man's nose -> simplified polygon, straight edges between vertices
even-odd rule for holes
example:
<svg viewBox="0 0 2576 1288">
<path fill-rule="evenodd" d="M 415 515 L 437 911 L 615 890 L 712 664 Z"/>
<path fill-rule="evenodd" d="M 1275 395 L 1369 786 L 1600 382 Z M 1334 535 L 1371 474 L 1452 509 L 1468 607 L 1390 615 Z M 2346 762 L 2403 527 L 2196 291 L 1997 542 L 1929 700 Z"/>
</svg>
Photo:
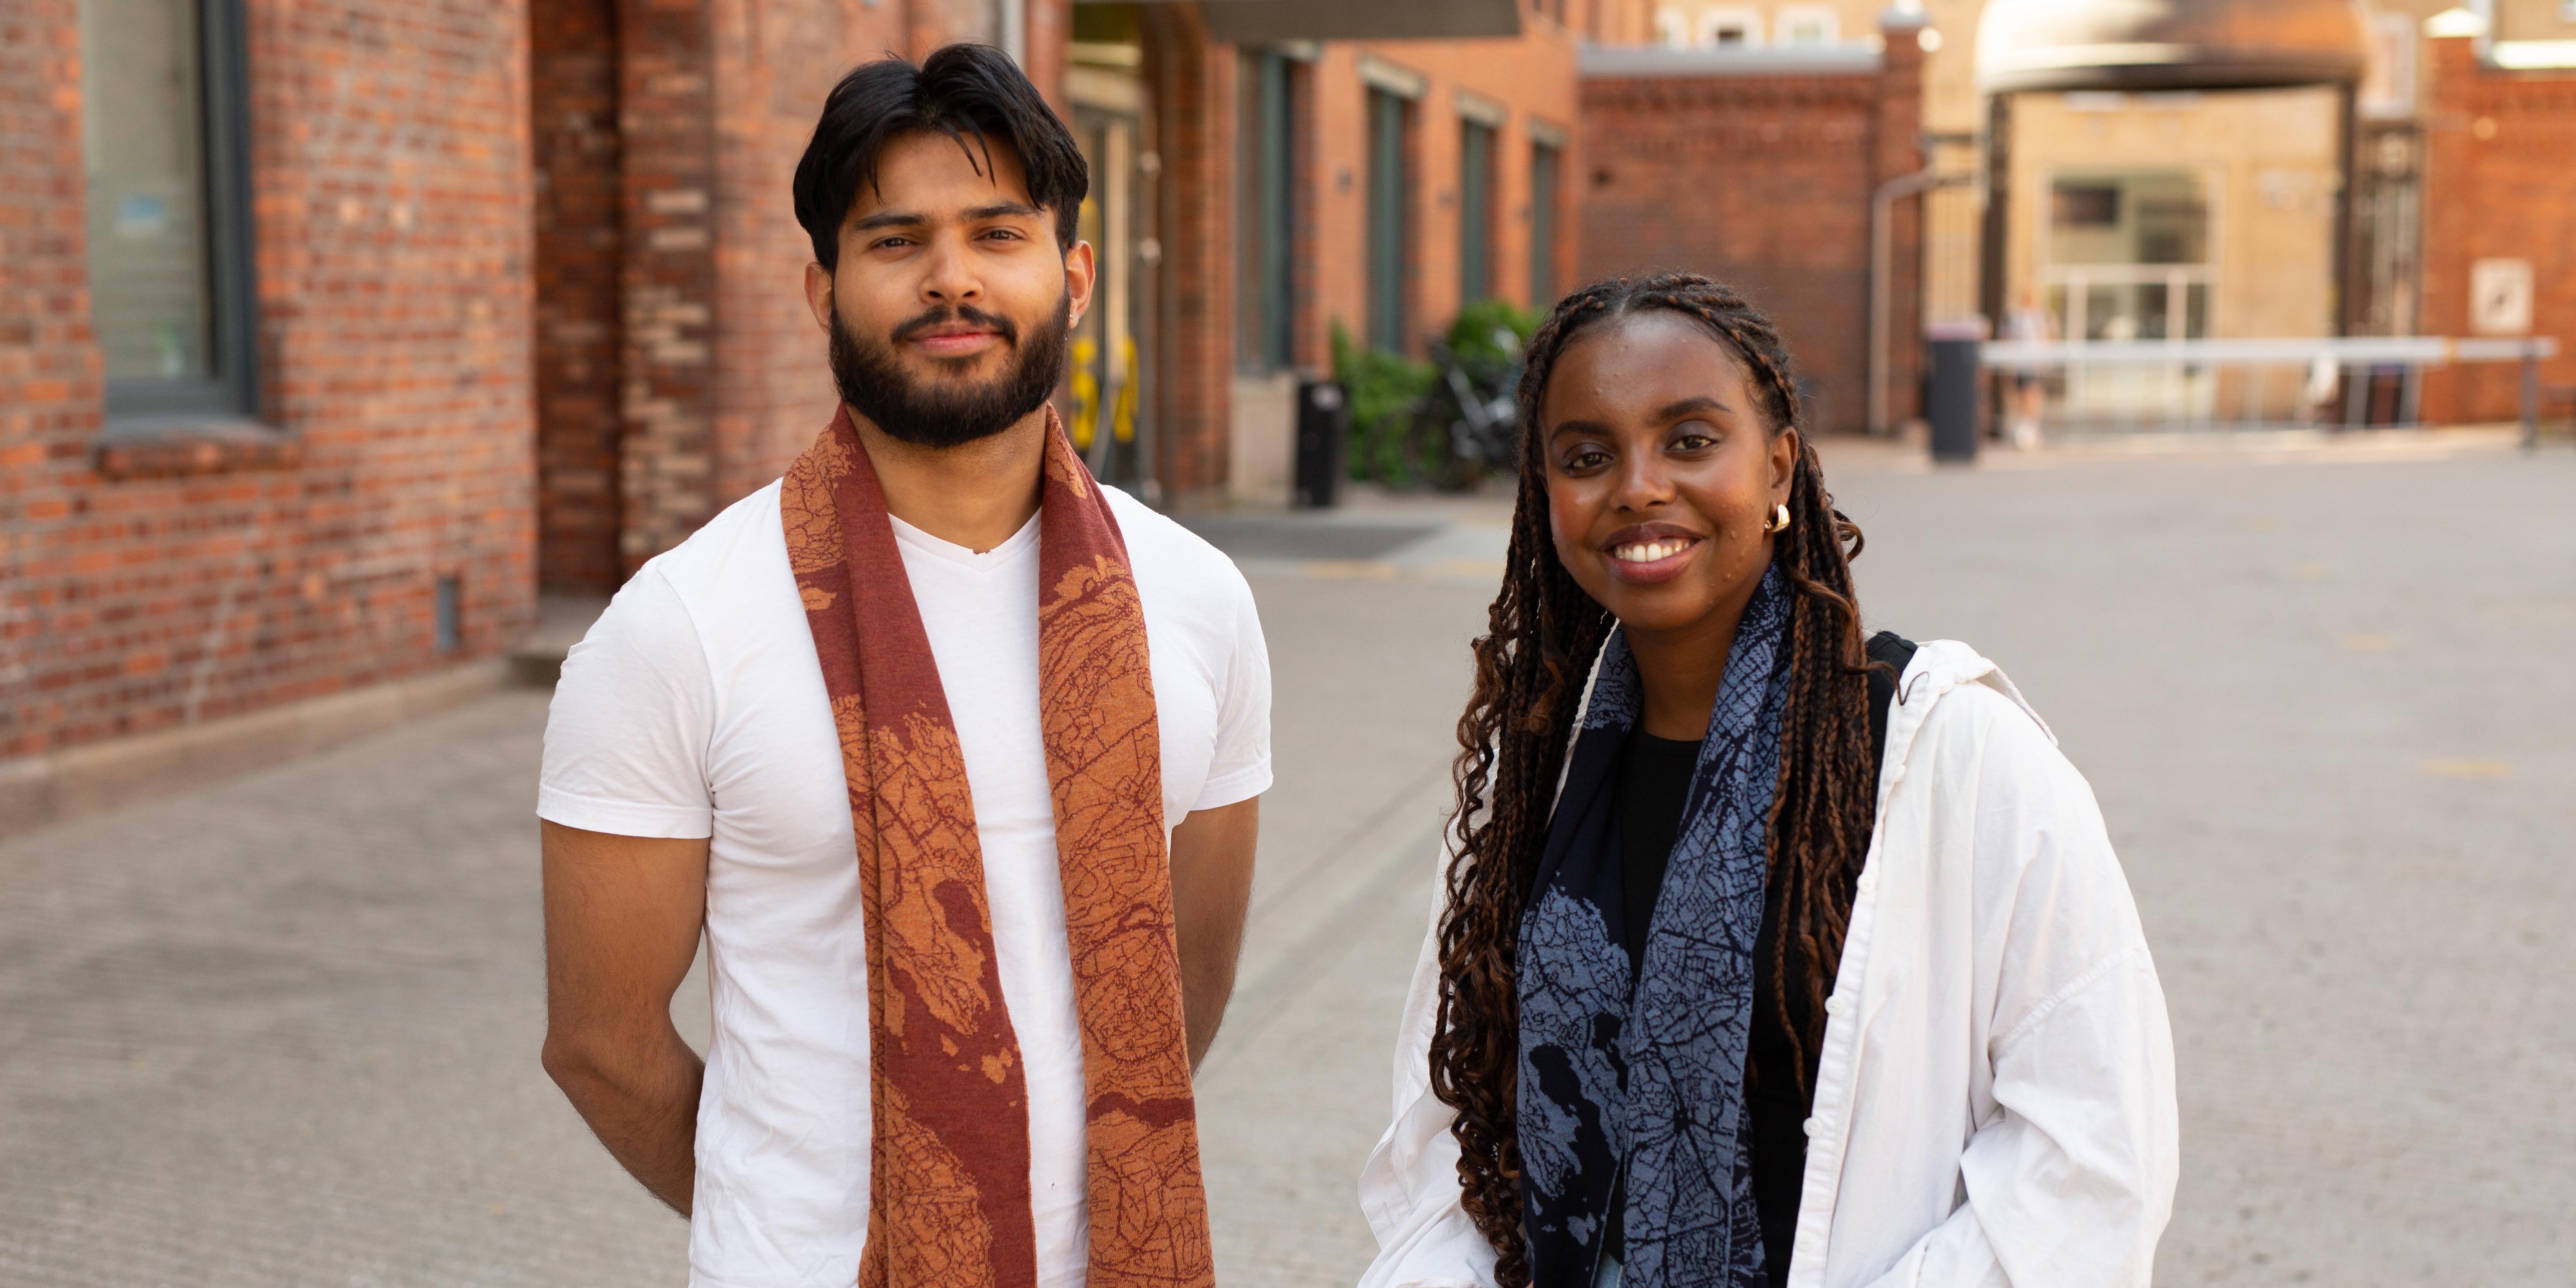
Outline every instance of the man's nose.
<svg viewBox="0 0 2576 1288">
<path fill-rule="evenodd" d="M 957 241 L 943 237 L 932 240 L 924 267 L 922 292 L 926 300 L 949 304 L 967 303 L 981 298 L 981 280 L 974 270 L 972 258 Z"/>
</svg>

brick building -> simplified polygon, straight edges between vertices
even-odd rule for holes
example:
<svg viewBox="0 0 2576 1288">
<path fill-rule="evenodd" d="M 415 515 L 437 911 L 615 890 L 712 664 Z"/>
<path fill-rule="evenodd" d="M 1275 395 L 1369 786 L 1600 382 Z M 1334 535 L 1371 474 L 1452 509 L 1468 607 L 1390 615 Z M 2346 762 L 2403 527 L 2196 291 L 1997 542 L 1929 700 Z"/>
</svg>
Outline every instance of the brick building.
<svg viewBox="0 0 2576 1288">
<path fill-rule="evenodd" d="M 1868 424 L 1872 293 L 1883 270 L 1892 338 L 1881 356 L 1893 419 L 1914 414 L 1920 245 L 1916 205 L 1890 203 L 1884 268 L 1874 267 L 1873 198 L 1882 185 L 1923 170 L 1920 23 L 1908 15 L 1892 15 L 1878 44 L 1602 48 L 1587 52 L 1583 64 L 1581 115 L 1584 152 L 1580 275 L 1586 278 L 1676 268 L 1705 272 L 1740 289 L 1777 322 L 1801 367 L 1811 425 L 1829 432 L 1862 430 Z"/>
<path fill-rule="evenodd" d="M 992 3 L 749 5 L 558 0 L 25 0 L 0 13 L 0 831 L 306 750 L 489 687 L 536 618 L 539 583 L 601 587 L 759 481 L 828 413 L 830 391 L 794 283 L 810 253 L 787 213 L 787 177 L 827 84 L 860 57 L 991 34 Z M 1020 31 L 1032 67 L 1061 58 L 1064 6 L 1035 4 Z"/>
<path fill-rule="evenodd" d="M 539 616 L 539 590 L 599 593 L 777 471 L 829 416 L 830 380 L 798 283 L 811 251 L 789 208 L 789 178 L 829 84 L 862 59 L 973 38 L 1009 49 L 1078 129 L 1099 178 L 1085 220 L 1109 273 L 1067 407 L 1085 413 L 1101 473 L 1181 508 L 1271 495 L 1248 461 L 1286 456 L 1277 371 L 1321 369 L 1330 325 L 1364 328 L 1371 296 L 1400 301 L 1390 343 L 1407 346 L 1479 293 L 1543 299 L 1569 270 L 1575 209 L 1531 203 L 1534 149 L 1570 149 L 1576 40 L 1633 38 L 1612 0 L 1100 4 L 1053 0 L 23 0 L 0 13 L 0 830 L 299 752 L 491 686 Z M 1371 271 L 1327 248 L 1360 227 L 1370 200 L 1398 210 L 1394 250 Z M 1372 106 L 1400 125 L 1391 187 L 1376 178 L 1356 125 Z M 1266 232 L 1276 273 L 1238 276 L 1238 258 Z"/>
<path fill-rule="evenodd" d="M 1884 278 L 1891 420 L 1911 412 L 1919 321 L 1967 307 L 1941 203 L 1893 202 L 1884 274 L 1872 269 L 1871 196 L 1916 170 L 1974 165 L 1976 90 L 1966 62 L 1984 0 L 1897 5 L 1619 0 L 1103 0 L 18 0 L 0 12 L 0 831 L 310 748 L 496 684 L 548 591 L 597 595 L 779 470 L 829 415 L 830 381 L 797 281 L 811 251 L 789 208 L 789 178 L 828 85 L 861 59 L 975 38 L 1010 49 L 1076 129 L 1096 176 L 1082 219 L 1104 273 L 1063 402 L 1098 472 L 1171 509 L 1285 501 L 1294 381 L 1329 369 L 1331 334 L 1414 354 L 1465 305 L 1489 296 L 1540 307 L 1586 276 L 1681 266 L 1732 280 L 1781 320 L 1807 371 L 1818 426 L 1857 429 L 1867 413 L 1873 280 Z M 2542 0 L 2513 0 L 2433 20 L 2478 36 L 2416 42 L 2430 0 L 2372 0 L 2386 48 L 2361 99 L 2374 154 L 2423 158 L 2372 180 L 2370 317 L 2439 334 L 2522 329 L 2576 343 L 2576 192 L 2562 163 L 2576 115 L 2566 20 Z M 2512 372 L 2428 379 L 2423 407 L 2435 420 L 2510 415 Z M 2176 135 L 2177 105 L 2126 103 L 2127 129 Z M 2331 224 L 2309 216 L 2305 260 L 2319 280 Z M 2319 290 L 2238 289 L 2243 299 L 2324 299 Z M 2472 303 L 2521 290 L 2527 317 Z M 1974 187 L 1940 196 L 1974 224 Z M 2545 374 L 2576 381 L 2576 351 Z"/>
<path fill-rule="evenodd" d="M 527 16 L 516 4 L 375 4 L 324 12 L 285 2 L 170 4 L 21 0 L 0 21 L 0 511 L 0 814 L 34 818 L 64 807 L 64 764 L 41 753 L 444 672 L 459 660 L 493 656 L 524 630 L 534 613 Z M 312 736 L 311 723 L 260 730 L 270 746 Z M 159 753 L 169 767 L 215 754 L 168 744 Z"/>
</svg>

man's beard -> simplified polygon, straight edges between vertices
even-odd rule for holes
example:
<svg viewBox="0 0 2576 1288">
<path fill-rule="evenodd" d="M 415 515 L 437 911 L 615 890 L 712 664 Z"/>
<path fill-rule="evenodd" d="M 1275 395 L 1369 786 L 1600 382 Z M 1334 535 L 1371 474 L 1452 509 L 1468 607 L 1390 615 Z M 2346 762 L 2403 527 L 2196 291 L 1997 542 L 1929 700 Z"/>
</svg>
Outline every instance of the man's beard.
<svg viewBox="0 0 2576 1288">
<path fill-rule="evenodd" d="M 896 326 L 886 342 L 853 335 L 835 307 L 830 315 L 830 363 L 841 401 L 891 437 L 923 447 L 950 448 L 983 439 L 1011 427 L 1046 403 L 1064 376 L 1070 320 L 1070 291 L 1023 343 L 1018 326 L 1007 318 L 963 305 L 935 309 Z M 958 321 L 992 328 L 1011 350 L 1006 369 L 989 380 L 962 386 L 912 382 L 898 361 L 893 347 L 929 328 Z M 932 359 L 936 365 L 956 360 Z"/>
</svg>

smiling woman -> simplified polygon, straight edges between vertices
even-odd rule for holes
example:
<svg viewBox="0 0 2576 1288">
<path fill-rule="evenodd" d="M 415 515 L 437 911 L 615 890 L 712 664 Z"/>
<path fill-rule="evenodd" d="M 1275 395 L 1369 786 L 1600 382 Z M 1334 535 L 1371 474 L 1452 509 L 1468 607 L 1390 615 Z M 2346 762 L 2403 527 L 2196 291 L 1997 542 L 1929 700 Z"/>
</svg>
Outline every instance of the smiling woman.
<svg viewBox="0 0 2576 1288">
<path fill-rule="evenodd" d="M 1596 282 L 1561 303 L 1531 341 L 1519 399 L 1525 436 L 1513 540 L 1464 717 L 1442 909 L 1416 971 L 1397 1064 L 1396 1117 L 1361 1182 L 1382 1252 L 1363 1287 L 1462 1282 L 1573 1288 L 1671 1283 L 1857 1285 L 1891 1274 L 1913 1284 L 2145 1284 L 2176 1174 L 2170 1042 L 2152 963 L 2090 794 L 1996 667 L 1955 642 L 1863 641 L 1850 567 L 1861 533 L 1834 508 L 1803 426 L 1792 362 L 1771 323 L 1732 290 L 1693 275 Z"/>
<path fill-rule="evenodd" d="M 1772 554 L 1775 533 L 1787 526 L 1786 504 L 1803 441 L 1785 422 L 1775 434 L 1749 368 L 1701 322 L 1676 312 L 1639 312 L 1622 325 L 1584 332 L 1560 348 L 1542 406 L 1550 536 L 1560 560 L 1583 591 L 1623 625 L 1630 646 L 1650 674 L 1692 675 L 1694 684 L 1647 686 L 1646 730 L 1663 738 L 1694 738 L 1704 727 L 1728 644 Z"/>
</svg>

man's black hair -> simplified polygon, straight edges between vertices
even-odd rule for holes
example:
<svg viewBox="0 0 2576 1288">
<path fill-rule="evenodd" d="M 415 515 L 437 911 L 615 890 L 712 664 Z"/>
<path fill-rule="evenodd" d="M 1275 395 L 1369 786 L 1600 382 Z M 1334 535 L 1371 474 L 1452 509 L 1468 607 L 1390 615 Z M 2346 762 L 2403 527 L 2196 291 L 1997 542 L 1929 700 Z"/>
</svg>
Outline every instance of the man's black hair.
<svg viewBox="0 0 2576 1288">
<path fill-rule="evenodd" d="M 938 132 L 958 142 L 982 173 L 991 174 L 991 143 L 1001 140 L 1019 155 L 1032 201 L 1052 215 L 1061 248 L 1069 251 L 1076 238 L 1079 207 L 1088 192 L 1088 168 L 1070 131 L 1011 58 L 991 46 L 956 42 L 934 51 L 919 67 L 892 54 L 853 69 L 832 90 L 793 180 L 794 211 L 811 239 L 816 260 L 828 270 L 837 267 L 838 234 L 862 187 L 875 185 L 879 158 L 887 142 L 917 133 Z"/>
</svg>

